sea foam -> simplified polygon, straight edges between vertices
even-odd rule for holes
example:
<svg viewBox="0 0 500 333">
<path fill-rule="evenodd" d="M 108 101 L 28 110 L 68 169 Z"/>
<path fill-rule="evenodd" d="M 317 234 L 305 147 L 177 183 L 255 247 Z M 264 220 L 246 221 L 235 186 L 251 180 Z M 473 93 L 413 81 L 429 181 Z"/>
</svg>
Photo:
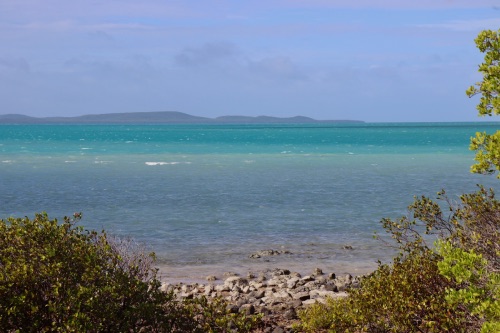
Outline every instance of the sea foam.
<svg viewBox="0 0 500 333">
<path fill-rule="evenodd" d="M 187 164 L 191 164 L 191 162 L 179 162 L 175 161 L 173 162 L 145 162 L 146 165 L 150 166 L 167 165 Z"/>
</svg>

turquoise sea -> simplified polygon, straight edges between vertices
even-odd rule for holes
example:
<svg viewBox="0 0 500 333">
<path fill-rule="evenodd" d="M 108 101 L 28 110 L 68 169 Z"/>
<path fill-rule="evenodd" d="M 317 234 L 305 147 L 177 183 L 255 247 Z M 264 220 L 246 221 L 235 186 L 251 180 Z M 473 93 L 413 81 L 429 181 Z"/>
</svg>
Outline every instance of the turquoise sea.
<svg viewBox="0 0 500 333">
<path fill-rule="evenodd" d="M 498 184 L 494 177 L 469 174 L 474 154 L 468 150 L 469 139 L 477 131 L 495 132 L 499 127 L 498 123 L 376 123 L 370 124 L 260 125 L 0 125 L 0 217 L 32 215 L 45 210 L 52 217 L 60 218 L 81 211 L 84 217 L 80 224 L 89 229 L 104 229 L 112 234 L 135 239 L 157 253 L 163 274 L 170 279 L 193 279 L 230 270 L 242 273 L 251 270 L 280 267 L 304 272 L 318 266 L 326 271 L 360 273 L 375 269 L 377 258 L 387 262 L 393 252 L 372 237 L 374 232 L 384 233 L 379 222 L 382 217 L 398 217 L 404 214 L 414 195 L 434 195 L 443 188 L 455 199 L 459 193 L 474 191 L 477 183 L 496 188 Z M 292 254 L 252 259 L 248 255 L 264 249 L 289 250 Z"/>
</svg>

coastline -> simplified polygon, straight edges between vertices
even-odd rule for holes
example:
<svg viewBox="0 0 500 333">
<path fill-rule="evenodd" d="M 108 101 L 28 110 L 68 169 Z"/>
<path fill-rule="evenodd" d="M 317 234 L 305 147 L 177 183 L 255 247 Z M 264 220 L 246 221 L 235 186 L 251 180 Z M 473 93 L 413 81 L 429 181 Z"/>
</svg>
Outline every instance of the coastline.
<svg viewBox="0 0 500 333">
<path fill-rule="evenodd" d="M 318 303 L 325 303 L 329 297 L 335 299 L 347 297 L 350 289 L 359 288 L 361 277 L 371 272 L 362 274 L 340 273 L 348 267 L 337 267 L 337 273 L 317 267 L 310 270 L 314 262 L 308 262 L 295 270 L 286 268 L 266 268 L 258 271 L 255 265 L 245 274 L 241 273 L 236 270 L 223 272 L 227 267 L 223 266 L 197 267 L 197 275 L 171 276 L 167 281 L 163 280 L 161 289 L 166 292 L 173 292 L 177 299 L 186 300 L 204 297 L 210 302 L 220 299 L 226 302 L 226 312 L 247 315 L 259 315 L 263 319 L 258 329 L 252 332 L 269 333 L 277 332 L 282 333 L 294 331 L 293 326 L 299 323 L 299 312 L 311 305 Z M 368 267 L 356 268 L 352 266 L 349 268 L 360 272 Z M 215 275 L 208 275 L 201 279 L 202 275 L 215 271 L 219 269 Z"/>
<path fill-rule="evenodd" d="M 308 261 L 270 260 L 265 259 L 251 263 L 244 263 L 236 265 L 223 263 L 206 265 L 175 266 L 164 264 L 158 264 L 154 265 L 159 269 L 159 276 L 162 282 L 171 284 L 182 283 L 190 284 L 193 283 L 206 283 L 209 276 L 216 278 L 215 283 L 222 283 L 227 275 L 231 274 L 241 276 L 256 275 L 278 269 L 284 269 L 301 274 L 303 276 L 309 275 L 313 271 L 318 268 L 325 272 L 341 275 L 349 274 L 353 276 L 359 276 L 368 274 L 374 271 L 378 265 L 376 261 L 355 261 L 357 260 L 349 261 L 338 260 L 325 262 L 312 260 Z"/>
</svg>

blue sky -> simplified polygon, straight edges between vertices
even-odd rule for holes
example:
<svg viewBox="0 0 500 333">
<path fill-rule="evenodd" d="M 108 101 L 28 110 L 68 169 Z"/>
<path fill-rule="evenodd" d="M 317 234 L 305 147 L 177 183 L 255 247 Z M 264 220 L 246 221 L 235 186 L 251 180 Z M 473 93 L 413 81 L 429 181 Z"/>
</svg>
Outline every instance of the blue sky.
<svg viewBox="0 0 500 333">
<path fill-rule="evenodd" d="M 1 0 L 0 5 L 0 114 L 17 113 L 35 116 L 70 116 L 99 113 L 155 111 L 178 111 L 200 116 L 213 117 L 224 115 L 266 115 L 282 117 L 302 115 L 318 119 L 352 119 L 373 122 L 398 121 L 478 121 L 475 107 L 479 97 L 469 99 L 465 94 L 466 87 L 481 79 L 476 69 L 484 56 L 475 48 L 474 39 L 482 29 L 500 29 L 500 0 L 268 0 L 264 1 L 154 0 L 108 0 L 104 1 L 74 0 Z"/>
</svg>

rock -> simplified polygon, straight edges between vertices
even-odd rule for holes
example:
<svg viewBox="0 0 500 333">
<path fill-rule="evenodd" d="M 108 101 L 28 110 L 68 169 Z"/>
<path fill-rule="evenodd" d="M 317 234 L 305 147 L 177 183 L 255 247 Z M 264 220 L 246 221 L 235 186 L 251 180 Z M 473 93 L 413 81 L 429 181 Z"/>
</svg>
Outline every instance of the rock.
<svg viewBox="0 0 500 333">
<path fill-rule="evenodd" d="M 250 285 L 251 287 L 256 289 L 256 290 L 266 286 L 268 285 L 261 282 L 251 281 L 249 283 L 249 287 Z"/>
<path fill-rule="evenodd" d="M 204 293 L 208 295 L 208 294 L 212 293 L 215 289 L 216 288 L 212 285 L 207 285 L 204 290 Z"/>
<path fill-rule="evenodd" d="M 300 280 L 300 278 L 296 277 L 292 278 L 287 281 L 287 288 L 291 289 L 295 288 L 295 287 Z"/>
<path fill-rule="evenodd" d="M 226 310 L 231 313 L 238 313 L 239 309 L 237 305 L 236 305 L 231 304 L 227 306 Z"/>
<path fill-rule="evenodd" d="M 261 274 L 263 273 L 259 274 L 258 279 L 257 277 L 257 282 L 262 282 L 267 280 L 267 276 L 266 278 L 265 274 Z"/>
<path fill-rule="evenodd" d="M 213 275 L 210 275 L 206 277 L 206 280 L 209 281 L 216 281 L 217 279 L 217 277 Z"/>
<path fill-rule="evenodd" d="M 241 311 L 241 307 L 246 304 L 248 304 L 247 300 L 245 299 L 239 298 L 236 302 L 236 304 L 239 308 Z"/>
<path fill-rule="evenodd" d="M 317 303 L 317 300 L 315 299 L 309 299 L 304 301 L 301 303 L 305 306 L 313 305 L 313 304 Z"/>
<path fill-rule="evenodd" d="M 179 297 L 185 299 L 193 299 L 193 293 L 189 292 L 190 293 L 182 292 L 179 294 L 178 295 Z"/>
<path fill-rule="evenodd" d="M 272 271 L 272 275 L 274 276 L 289 275 L 290 273 L 291 272 L 287 269 L 281 269 L 277 268 Z"/>
<path fill-rule="evenodd" d="M 241 313 L 247 315 L 261 313 L 266 317 L 265 326 L 260 332 L 272 332 L 277 329 L 286 332 L 291 332 L 291 328 L 285 328 L 283 321 L 290 325 L 290 321 L 297 320 L 297 310 L 305 308 L 315 303 L 325 303 L 328 298 L 347 297 L 346 289 L 359 287 L 361 278 L 348 275 L 337 276 L 333 273 L 326 275 L 318 268 L 314 270 L 312 275 L 301 277 L 299 273 L 291 273 L 286 269 L 275 268 L 277 269 L 253 273 L 248 273 L 246 277 L 241 277 L 231 272 L 224 274 L 224 280 L 218 283 L 196 284 L 173 284 L 163 283 L 160 289 L 164 291 L 172 291 L 178 299 L 207 297 L 209 301 L 217 297 L 228 302 L 227 310 L 231 313 Z M 205 277 L 209 281 L 214 281 L 215 275 Z M 227 331 L 234 332 L 235 328 Z"/>
<path fill-rule="evenodd" d="M 267 249 L 269 250 L 265 250 L 259 251 L 250 255 L 249 257 L 252 258 L 259 258 L 263 257 L 280 255 L 285 254 L 292 254 L 290 251 L 286 250 L 279 250 Z"/>
<path fill-rule="evenodd" d="M 228 292 L 230 291 L 230 287 L 229 286 L 224 284 L 225 285 L 217 285 L 215 286 L 215 290 L 219 292 Z"/>
<path fill-rule="evenodd" d="M 274 292 L 272 296 L 277 299 L 283 299 L 290 298 L 290 294 L 287 292 L 283 290 L 279 290 L 281 291 Z"/>
<path fill-rule="evenodd" d="M 224 282 L 224 285 L 231 286 L 229 287 L 235 286 L 242 287 L 248 285 L 248 280 L 247 280 L 244 278 L 237 276 L 230 276 L 232 277 L 228 277 Z"/>
<path fill-rule="evenodd" d="M 286 310 L 283 315 L 284 318 L 290 320 L 298 318 L 296 312 L 294 308 L 289 308 L 291 309 Z"/>
<path fill-rule="evenodd" d="M 325 284 L 326 282 L 326 278 L 323 276 L 319 276 L 316 278 L 316 282 L 320 284 L 321 285 Z"/>
<path fill-rule="evenodd" d="M 322 290 L 311 290 L 310 294 L 311 298 L 316 298 L 320 297 L 322 298 L 331 297 L 335 297 L 335 295 L 336 293 L 332 291 Z"/>
<path fill-rule="evenodd" d="M 279 280 L 275 279 L 271 279 L 267 281 L 267 286 L 271 287 L 276 286 L 279 284 Z"/>
<path fill-rule="evenodd" d="M 254 298 L 259 299 L 265 296 L 265 291 L 263 290 L 255 290 L 257 291 L 250 292 L 249 297 L 253 297 Z"/>
<path fill-rule="evenodd" d="M 350 245 L 345 245 L 344 244 L 343 249 L 348 250 L 353 250 L 353 247 Z"/>
<path fill-rule="evenodd" d="M 283 328 L 278 326 L 279 327 L 277 327 L 271 332 L 274 333 L 285 333 L 284 329 Z"/>
<path fill-rule="evenodd" d="M 255 307 L 251 304 L 244 304 L 239 308 L 239 312 L 244 314 L 247 315 L 251 315 L 255 313 Z"/>
<path fill-rule="evenodd" d="M 163 283 L 160 288 L 161 291 L 165 292 L 169 292 L 173 290 L 174 288 L 173 286 L 168 283 Z"/>
<path fill-rule="evenodd" d="M 334 284 L 328 283 L 324 285 L 323 286 L 325 290 L 337 292 L 338 290 L 337 286 Z"/>
<path fill-rule="evenodd" d="M 295 300 L 299 300 L 303 301 L 309 299 L 310 299 L 310 293 L 308 292 L 298 292 L 300 293 L 292 294 L 292 298 Z"/>
<path fill-rule="evenodd" d="M 264 306 L 259 309 L 259 313 L 263 314 L 263 315 L 267 316 L 271 314 L 271 311 L 266 307 Z"/>
</svg>

